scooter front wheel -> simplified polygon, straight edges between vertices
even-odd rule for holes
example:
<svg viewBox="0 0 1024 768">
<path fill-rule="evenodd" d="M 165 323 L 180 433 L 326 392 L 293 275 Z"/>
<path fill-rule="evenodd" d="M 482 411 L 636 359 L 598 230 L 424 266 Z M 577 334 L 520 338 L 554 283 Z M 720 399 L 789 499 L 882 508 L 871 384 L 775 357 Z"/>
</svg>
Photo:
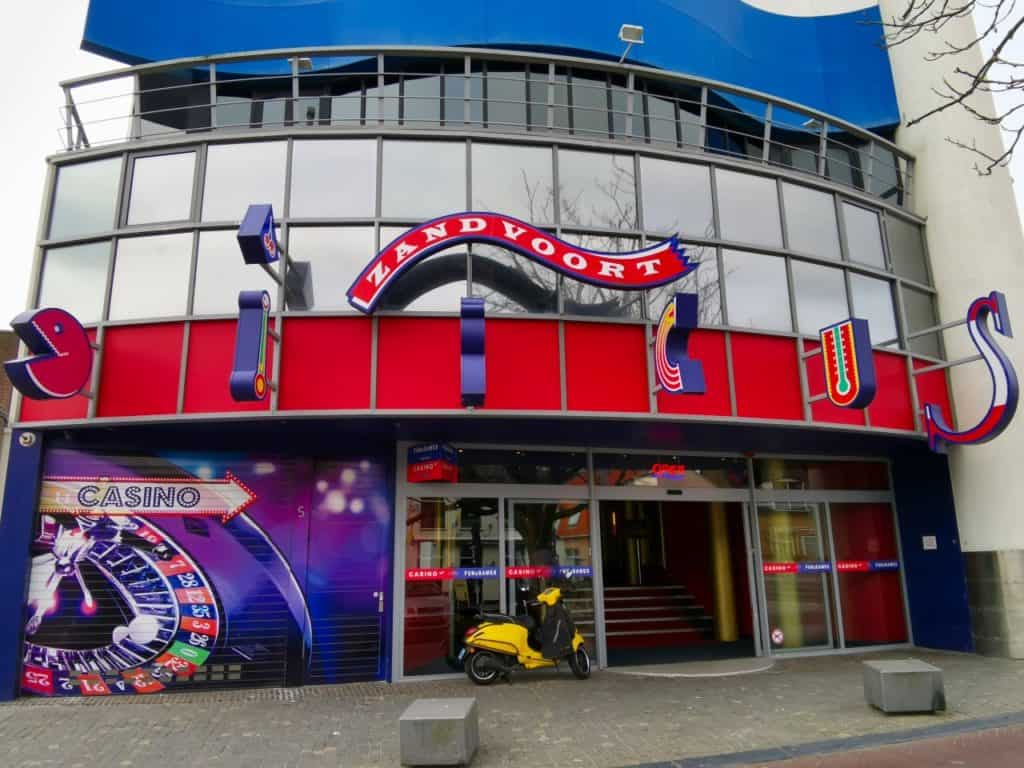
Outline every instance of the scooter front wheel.
<svg viewBox="0 0 1024 768">
<path fill-rule="evenodd" d="M 578 649 L 568 657 L 569 665 L 574 676 L 578 679 L 586 679 L 590 677 L 591 671 L 591 661 L 585 646 L 580 645 Z"/>
<path fill-rule="evenodd" d="M 478 685 L 490 685 L 498 679 L 500 673 L 497 669 L 500 665 L 498 658 L 494 654 L 487 651 L 478 651 L 469 655 L 465 665 L 466 674 L 472 682 Z"/>
</svg>

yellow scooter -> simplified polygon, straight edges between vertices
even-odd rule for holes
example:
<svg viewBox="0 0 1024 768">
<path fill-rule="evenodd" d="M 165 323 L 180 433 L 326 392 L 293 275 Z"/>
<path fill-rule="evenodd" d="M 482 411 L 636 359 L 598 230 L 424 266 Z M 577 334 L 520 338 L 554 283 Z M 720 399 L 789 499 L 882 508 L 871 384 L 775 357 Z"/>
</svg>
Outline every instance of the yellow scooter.
<svg viewBox="0 0 1024 768">
<path fill-rule="evenodd" d="M 526 670 L 555 667 L 561 660 L 566 659 L 575 677 L 586 680 L 591 674 L 591 661 L 583 640 L 562 600 L 561 590 L 555 586 L 540 592 L 535 601 L 527 604 L 531 608 L 543 608 L 543 620 L 539 622 L 531 616 L 514 617 L 497 613 L 480 613 L 481 624 L 466 631 L 460 659 L 464 659 L 466 674 L 477 685 L 489 685 L 518 667 Z"/>
</svg>

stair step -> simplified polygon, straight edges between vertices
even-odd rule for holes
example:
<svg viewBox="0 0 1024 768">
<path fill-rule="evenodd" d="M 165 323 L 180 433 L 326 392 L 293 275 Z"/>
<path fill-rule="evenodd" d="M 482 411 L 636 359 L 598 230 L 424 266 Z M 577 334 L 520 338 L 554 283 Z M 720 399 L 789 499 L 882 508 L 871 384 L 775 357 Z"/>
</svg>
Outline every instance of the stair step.
<svg viewBox="0 0 1024 768">
<path fill-rule="evenodd" d="M 688 622 L 694 622 L 711 621 L 712 617 L 704 615 L 689 617 L 680 617 L 638 618 L 616 619 L 606 619 L 606 624 L 643 624 L 657 622 L 672 622 L 684 624 Z"/>
<path fill-rule="evenodd" d="M 636 586 L 605 587 L 605 593 L 621 591 L 651 590 L 664 591 L 672 591 L 670 590 L 683 591 L 687 588 L 683 585 L 640 585 Z"/>
<path fill-rule="evenodd" d="M 677 634 L 706 633 L 706 629 L 702 628 L 688 627 L 689 628 L 669 629 L 616 631 L 607 633 L 607 637 L 623 637 L 632 636 Z"/>
<path fill-rule="evenodd" d="M 681 602 L 694 602 L 695 598 L 691 595 L 684 595 L 675 594 L 664 596 L 613 596 L 605 595 L 605 603 L 622 603 L 645 602 L 649 603 L 654 602 L 664 603 Z"/>
</svg>

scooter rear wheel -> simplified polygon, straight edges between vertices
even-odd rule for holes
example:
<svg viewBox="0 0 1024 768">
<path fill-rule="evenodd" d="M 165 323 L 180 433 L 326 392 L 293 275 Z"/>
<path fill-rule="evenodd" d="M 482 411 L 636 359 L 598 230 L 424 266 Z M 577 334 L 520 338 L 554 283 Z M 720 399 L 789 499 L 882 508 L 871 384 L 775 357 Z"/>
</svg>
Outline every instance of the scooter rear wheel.
<svg viewBox="0 0 1024 768">
<path fill-rule="evenodd" d="M 581 645 L 577 651 L 571 654 L 568 659 L 571 670 L 574 675 L 577 679 L 586 679 L 590 677 L 591 671 L 591 661 L 585 646 Z"/>
<path fill-rule="evenodd" d="M 465 666 L 466 674 L 472 682 L 478 685 L 490 685 L 498 679 L 500 673 L 496 668 L 499 662 L 495 654 L 485 651 L 478 651 L 468 656 Z"/>
</svg>

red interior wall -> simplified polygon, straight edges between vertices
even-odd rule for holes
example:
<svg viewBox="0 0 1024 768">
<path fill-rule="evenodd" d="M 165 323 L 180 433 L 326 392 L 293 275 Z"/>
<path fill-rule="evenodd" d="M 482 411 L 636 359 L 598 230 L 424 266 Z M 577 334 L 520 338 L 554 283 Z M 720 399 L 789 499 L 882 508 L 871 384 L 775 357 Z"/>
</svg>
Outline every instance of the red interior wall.
<svg viewBox="0 0 1024 768">
<path fill-rule="evenodd" d="M 736 613 L 740 637 L 753 637 L 753 617 L 751 607 L 750 588 L 747 567 L 745 538 L 744 537 L 742 508 L 740 504 L 734 503 L 727 506 L 733 586 L 736 604 Z"/>
<path fill-rule="evenodd" d="M 902 642 L 908 640 L 899 574 L 895 571 L 879 572 L 839 573 L 839 588 L 842 604 L 844 632 L 848 643 L 873 643 Z M 867 560 L 898 559 L 898 553 L 892 511 L 888 504 L 865 503 L 861 504 L 833 504 L 831 519 L 835 543 L 837 560 Z"/>
</svg>

